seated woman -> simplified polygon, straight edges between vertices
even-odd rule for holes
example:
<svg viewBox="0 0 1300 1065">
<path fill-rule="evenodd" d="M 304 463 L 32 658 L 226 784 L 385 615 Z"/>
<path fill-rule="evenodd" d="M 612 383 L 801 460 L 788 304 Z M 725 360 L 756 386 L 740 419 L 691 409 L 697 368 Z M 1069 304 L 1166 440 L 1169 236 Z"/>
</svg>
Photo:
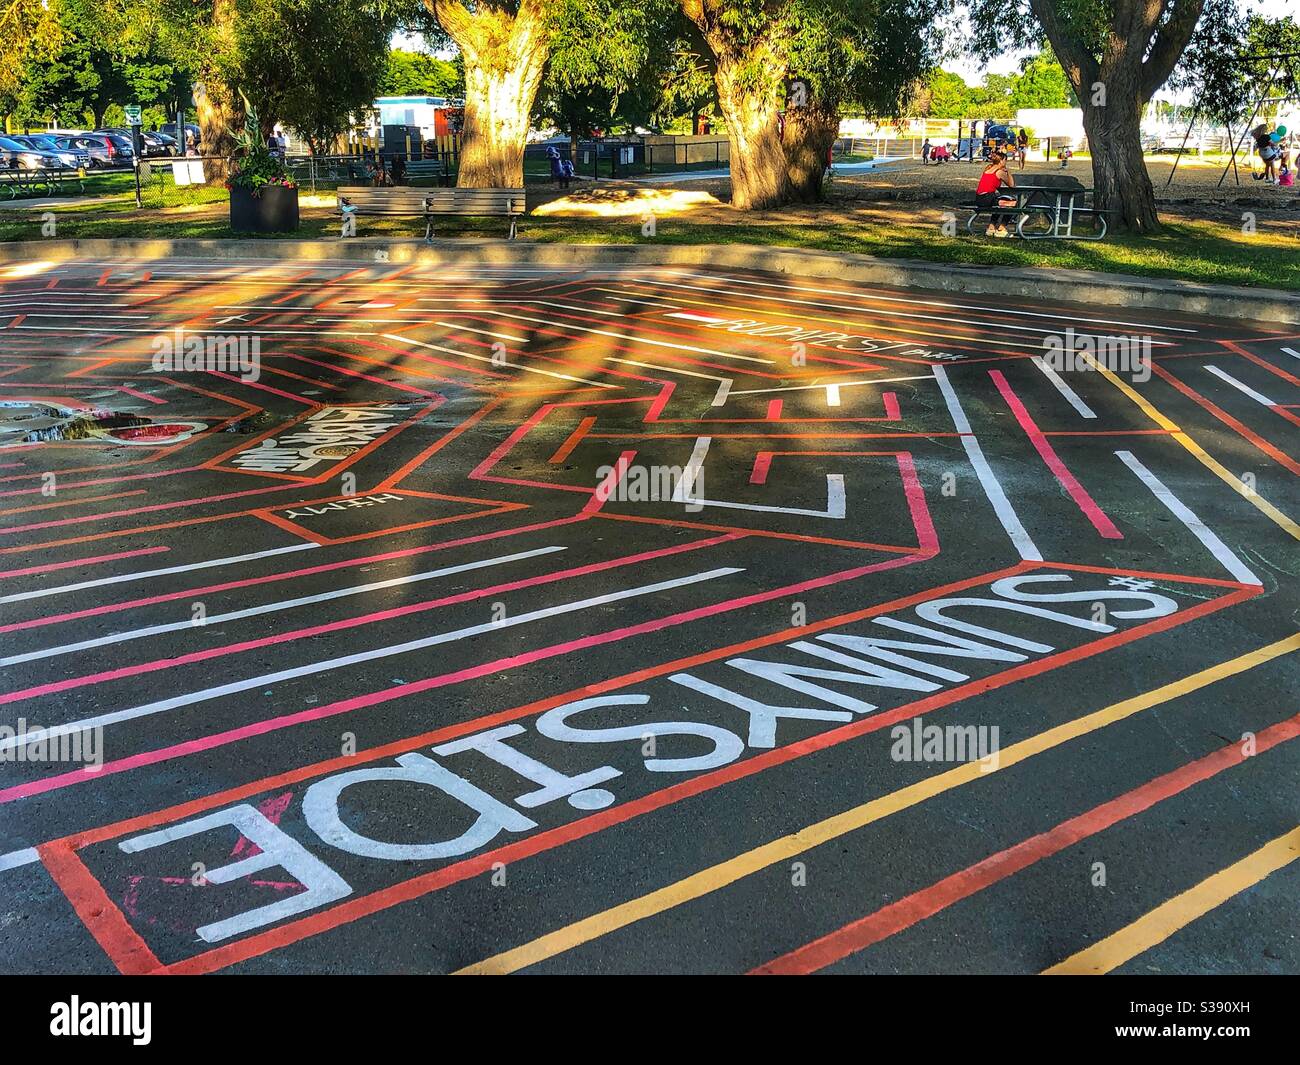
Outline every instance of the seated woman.
<svg viewBox="0 0 1300 1065">
<path fill-rule="evenodd" d="M 984 168 L 975 192 L 975 202 L 981 210 L 1000 204 L 999 189 L 1004 186 L 1014 186 L 1014 181 L 1006 165 L 1006 157 L 1002 151 L 996 149 L 990 153 L 989 159 Z M 985 235 L 1004 238 L 1009 236 L 1007 225 L 1013 221 L 1012 214 L 993 213 Z"/>
</svg>

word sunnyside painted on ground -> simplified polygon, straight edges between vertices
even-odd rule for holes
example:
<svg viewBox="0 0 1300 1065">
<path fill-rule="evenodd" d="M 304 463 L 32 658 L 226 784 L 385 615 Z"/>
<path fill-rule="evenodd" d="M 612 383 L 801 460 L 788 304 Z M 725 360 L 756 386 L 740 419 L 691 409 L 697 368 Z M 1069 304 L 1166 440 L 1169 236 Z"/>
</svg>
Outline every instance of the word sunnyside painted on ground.
<svg viewBox="0 0 1300 1065">
<path fill-rule="evenodd" d="M 298 473 L 309 471 L 323 462 L 334 463 L 355 453 L 358 449 L 397 427 L 399 421 L 394 415 L 409 409 L 401 405 L 376 405 L 365 407 L 326 407 L 312 415 L 292 431 L 271 439 L 266 439 L 234 456 L 231 463 L 242 469 L 257 472 Z"/>
<path fill-rule="evenodd" d="M 213 945 L 430 871 L 428 863 L 452 863 L 613 805 L 659 791 L 665 786 L 736 763 L 750 752 L 763 752 L 881 714 L 973 680 L 982 680 L 1182 609 L 1177 601 L 1130 579 L 1048 571 L 999 579 L 809 635 L 549 709 L 526 725 L 513 722 L 301 782 L 292 809 L 274 823 L 250 800 L 105 844 L 90 867 L 111 863 L 117 876 L 123 851 L 157 870 L 187 871 L 198 858 L 218 857 L 207 866 L 194 903 L 205 915 L 223 914 L 196 927 L 198 939 Z M 253 907 L 232 883 L 267 870 L 281 870 L 304 886 L 300 893 Z M 217 867 L 236 833 L 257 848 L 238 847 L 240 859 Z M 891 743 L 887 733 L 877 754 L 887 761 Z M 220 905 L 211 892 L 219 885 L 227 894 Z M 1105 620 L 1096 620 L 1096 604 L 1105 604 Z"/>
<path fill-rule="evenodd" d="M 791 343 L 802 342 L 829 346 L 837 350 L 864 353 L 888 351 L 892 355 L 954 361 L 963 357 L 959 354 L 916 346 L 906 343 L 800 325 L 784 325 L 750 319 L 732 319 L 690 312 L 670 312 L 665 317 L 684 319 L 706 327 L 745 335 L 777 339 Z"/>
</svg>

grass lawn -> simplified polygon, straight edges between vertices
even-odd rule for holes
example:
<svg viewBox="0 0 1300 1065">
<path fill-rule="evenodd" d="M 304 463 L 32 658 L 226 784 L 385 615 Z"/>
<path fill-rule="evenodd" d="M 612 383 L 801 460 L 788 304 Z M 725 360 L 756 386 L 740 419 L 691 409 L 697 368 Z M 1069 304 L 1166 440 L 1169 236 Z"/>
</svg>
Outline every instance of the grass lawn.
<svg viewBox="0 0 1300 1065">
<path fill-rule="evenodd" d="M 606 217 L 527 216 L 519 222 L 518 236 L 525 241 L 589 244 L 659 244 L 736 243 L 815 249 L 971 265 L 1064 268 L 1300 291 L 1300 243 L 1293 234 L 1270 231 L 1262 223 L 1257 233 L 1244 234 L 1240 226 L 1227 221 L 1193 220 L 1170 215 L 1161 233 L 1147 237 L 1116 235 L 1097 243 L 1005 240 L 966 236 L 944 237 L 940 230 L 941 207 L 915 204 L 863 207 L 835 204 L 745 216 L 721 206 L 691 214 L 656 218 L 656 236 L 643 237 L 641 214 Z M 109 203 L 70 205 L 57 210 L 58 238 L 230 238 L 223 188 L 169 189 L 167 199 L 184 195 L 191 202 L 165 209 L 136 210 L 131 192 Z M 41 240 L 42 212 L 6 210 L 0 204 L 0 241 Z M 439 237 L 503 237 L 507 225 L 499 219 L 452 219 L 437 224 Z M 304 206 L 300 238 L 338 237 L 338 219 L 318 200 Z M 422 233 L 421 220 L 364 218 L 359 220 L 359 235 L 416 238 Z"/>
</svg>

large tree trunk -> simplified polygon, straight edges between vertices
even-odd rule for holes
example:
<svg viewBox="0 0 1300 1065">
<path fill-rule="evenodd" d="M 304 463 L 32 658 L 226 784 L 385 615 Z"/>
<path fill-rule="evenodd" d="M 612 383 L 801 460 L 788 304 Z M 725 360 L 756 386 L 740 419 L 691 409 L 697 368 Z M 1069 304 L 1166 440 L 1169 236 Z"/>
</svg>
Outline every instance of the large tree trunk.
<svg viewBox="0 0 1300 1065">
<path fill-rule="evenodd" d="M 1167 79 L 1185 49 L 1205 4 L 1205 0 L 1111 0 L 1102 33 L 1073 6 L 1057 0 L 1029 0 L 1030 8 L 1041 25 L 1081 105 L 1092 159 L 1096 207 L 1110 212 L 1109 223 L 1145 234 L 1159 229 L 1153 188 L 1141 153 L 1140 125 L 1142 108 Z"/>
<path fill-rule="evenodd" d="M 741 210 L 759 210 L 779 207 L 789 201 L 791 192 L 780 131 L 779 104 L 775 91 L 766 85 L 754 86 L 746 74 L 758 57 L 727 56 L 718 58 L 715 75 L 720 108 L 728 130 L 732 207 Z"/>
<path fill-rule="evenodd" d="M 210 78 L 194 87 L 194 96 L 197 120 L 200 130 L 200 154 L 205 157 L 204 170 L 208 183 L 224 182 L 230 173 L 230 163 L 236 148 L 235 131 L 243 126 L 244 116 L 242 103 L 220 79 Z"/>
<path fill-rule="evenodd" d="M 1092 107 L 1086 100 L 1083 107 L 1085 130 L 1092 159 L 1094 202 L 1100 208 L 1110 211 L 1108 222 L 1137 233 L 1151 233 L 1159 228 L 1154 191 L 1145 163 L 1141 143 L 1140 125 L 1141 105 L 1128 95 L 1118 99 L 1108 93 L 1109 106 Z"/>
<path fill-rule="evenodd" d="M 230 162 L 236 147 L 235 132 L 244 125 L 244 110 L 242 100 L 220 76 L 214 63 L 209 63 L 200 80 L 194 85 L 193 94 L 201 139 L 200 154 L 210 158 L 203 165 L 208 184 L 224 182 L 230 173 Z M 235 0 L 215 0 L 212 18 L 212 29 L 214 54 L 228 53 L 233 46 L 236 15 Z M 183 149 L 183 130 L 179 130 Z"/>
<path fill-rule="evenodd" d="M 521 0 L 517 14 L 486 4 L 477 4 L 472 12 L 459 0 L 424 0 L 457 45 L 464 60 L 465 78 L 464 132 L 460 152 L 457 186 L 523 188 L 523 160 L 531 112 L 549 51 L 549 38 L 544 19 L 543 0 Z"/>
<path fill-rule="evenodd" d="M 784 149 L 792 200 L 802 203 L 816 203 L 823 199 L 823 180 L 829 152 L 838 133 L 839 119 L 836 113 L 811 104 L 804 107 L 791 108 L 786 111 L 784 129 Z"/>
</svg>

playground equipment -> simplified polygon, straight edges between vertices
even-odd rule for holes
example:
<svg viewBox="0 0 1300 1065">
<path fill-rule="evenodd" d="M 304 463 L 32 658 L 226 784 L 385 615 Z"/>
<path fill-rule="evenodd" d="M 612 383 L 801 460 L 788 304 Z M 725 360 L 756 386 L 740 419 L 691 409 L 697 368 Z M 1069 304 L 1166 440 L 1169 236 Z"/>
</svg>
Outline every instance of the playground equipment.
<svg viewBox="0 0 1300 1065">
<path fill-rule="evenodd" d="M 1236 183 L 1241 184 L 1237 163 L 1238 146 L 1251 134 L 1256 116 L 1264 105 L 1298 101 L 1300 97 L 1293 93 L 1271 96 L 1281 72 L 1286 71 L 1289 86 L 1294 87 L 1300 83 L 1297 73 L 1300 69 L 1300 52 L 1285 53 L 1266 53 L 1239 56 L 1232 65 L 1246 66 L 1254 73 L 1266 68 L 1270 71 L 1266 80 L 1262 80 L 1260 93 L 1243 124 L 1238 127 L 1239 133 L 1234 136 L 1232 123 L 1225 123 L 1232 148 L 1230 157 L 1219 177 L 1216 187 L 1221 187 L 1230 168 L 1233 172 Z M 1202 109 L 1199 101 L 1190 120 L 1180 148 L 1166 182 L 1166 188 L 1171 184 L 1189 138 Z"/>
</svg>

